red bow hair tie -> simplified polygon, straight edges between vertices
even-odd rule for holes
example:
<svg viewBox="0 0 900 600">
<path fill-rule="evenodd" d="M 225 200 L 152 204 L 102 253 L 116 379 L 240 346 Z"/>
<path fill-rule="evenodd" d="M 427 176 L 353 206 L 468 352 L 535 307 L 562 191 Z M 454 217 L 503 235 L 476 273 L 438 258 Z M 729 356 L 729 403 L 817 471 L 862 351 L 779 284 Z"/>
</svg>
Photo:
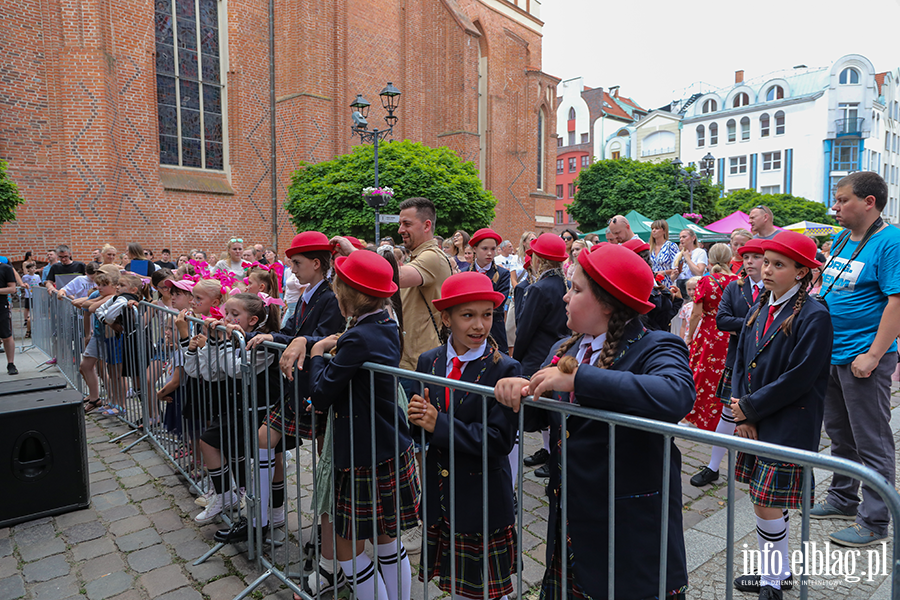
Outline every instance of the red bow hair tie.
<svg viewBox="0 0 900 600">
<path fill-rule="evenodd" d="M 209 312 L 210 316 L 216 319 L 224 319 L 225 316 L 219 308 L 215 306 L 214 306 L 212 307 L 211 307 Z"/>
<path fill-rule="evenodd" d="M 282 307 L 286 307 L 285 301 L 279 298 L 272 297 L 260 291 L 257 295 L 263 302 L 266 307 L 274 304 Z"/>
</svg>

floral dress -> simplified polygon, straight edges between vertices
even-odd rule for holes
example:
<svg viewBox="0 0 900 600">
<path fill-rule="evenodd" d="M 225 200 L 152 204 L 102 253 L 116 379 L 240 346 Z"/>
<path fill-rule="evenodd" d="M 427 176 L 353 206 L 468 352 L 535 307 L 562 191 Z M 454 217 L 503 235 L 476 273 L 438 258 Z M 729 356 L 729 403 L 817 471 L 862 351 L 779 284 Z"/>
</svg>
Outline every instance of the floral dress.
<svg viewBox="0 0 900 600">
<path fill-rule="evenodd" d="M 690 344 L 690 365 L 693 372 L 696 391 L 696 400 L 692 409 L 685 419 L 703 430 L 715 430 L 718 424 L 722 403 L 716 396 L 716 389 L 724 369 L 729 341 L 729 334 L 719 330 L 716 325 L 716 314 L 725 289 L 729 283 L 738 278 L 733 274 L 713 274 L 702 278 L 695 289 L 694 301 L 702 303 L 703 313 L 694 338 Z"/>
</svg>

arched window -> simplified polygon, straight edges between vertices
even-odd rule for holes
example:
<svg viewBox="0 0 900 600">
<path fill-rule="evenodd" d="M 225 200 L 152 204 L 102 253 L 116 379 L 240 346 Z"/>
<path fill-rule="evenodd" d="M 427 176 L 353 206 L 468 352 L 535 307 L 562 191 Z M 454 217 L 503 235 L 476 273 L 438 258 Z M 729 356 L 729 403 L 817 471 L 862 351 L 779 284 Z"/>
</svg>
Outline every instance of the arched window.
<svg viewBox="0 0 900 600">
<path fill-rule="evenodd" d="M 711 147 L 717 145 L 718 139 L 718 128 L 717 123 L 711 123 L 709 126 L 709 143 Z"/>
<path fill-rule="evenodd" d="M 736 142 L 736 123 L 734 119 L 729 119 L 727 123 L 727 142 Z"/>
<path fill-rule="evenodd" d="M 539 109 L 538 113 L 537 132 L 537 168 L 536 172 L 537 186 L 538 191 L 543 189 L 544 150 L 544 134 L 545 122 L 544 111 Z"/>
<path fill-rule="evenodd" d="M 750 121 L 749 117 L 744 116 L 741 120 L 740 125 L 741 123 L 741 137 L 742 141 L 749 140 L 750 138 Z"/>
<path fill-rule="evenodd" d="M 783 111 L 779 111 L 774 114 L 775 120 L 775 135 L 783 135 L 785 132 L 785 114 Z"/>
<path fill-rule="evenodd" d="M 696 130 L 697 136 L 697 146 L 702 148 L 705 144 L 705 129 L 702 124 L 697 126 Z"/>
<path fill-rule="evenodd" d="M 740 93 L 734 97 L 733 102 L 733 108 L 736 108 L 749 105 L 749 97 L 747 93 Z"/>
<path fill-rule="evenodd" d="M 846 67 L 841 73 L 839 79 L 839 83 L 843 85 L 846 84 L 859 84 L 859 80 L 860 76 L 858 71 L 854 68 L 850 67 Z"/>
<path fill-rule="evenodd" d="M 573 120 L 576 118 L 576 114 L 574 108 L 570 107 L 568 114 L 568 120 Z"/>
<path fill-rule="evenodd" d="M 760 117 L 760 137 L 768 137 L 770 132 L 770 118 L 767 113 L 763 113 Z"/>
<path fill-rule="evenodd" d="M 702 113 L 704 114 L 717 111 L 717 104 L 716 100 L 712 99 L 707 99 L 702 106 Z"/>
<path fill-rule="evenodd" d="M 769 88 L 766 95 L 766 101 L 771 101 L 785 98 L 784 97 L 784 90 L 780 85 L 776 85 Z"/>
</svg>

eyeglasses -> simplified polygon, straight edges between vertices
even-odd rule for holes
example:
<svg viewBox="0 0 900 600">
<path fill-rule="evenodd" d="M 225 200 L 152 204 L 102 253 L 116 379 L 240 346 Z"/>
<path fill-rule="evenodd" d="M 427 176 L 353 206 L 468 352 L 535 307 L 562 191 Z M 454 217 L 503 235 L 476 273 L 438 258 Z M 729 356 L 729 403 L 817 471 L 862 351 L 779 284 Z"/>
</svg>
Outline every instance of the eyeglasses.
<svg viewBox="0 0 900 600">
<path fill-rule="evenodd" d="M 231 238 L 229 242 L 230 243 L 235 243 L 235 242 L 239 243 L 243 243 L 245 241 L 241 238 Z"/>
<path fill-rule="evenodd" d="M 570 236 L 562 236 L 562 239 L 565 241 L 572 241 L 574 238 Z"/>
<path fill-rule="evenodd" d="M 618 223 L 617 222 L 617 217 L 613 217 L 607 221 L 607 225 L 614 224 Z"/>
</svg>

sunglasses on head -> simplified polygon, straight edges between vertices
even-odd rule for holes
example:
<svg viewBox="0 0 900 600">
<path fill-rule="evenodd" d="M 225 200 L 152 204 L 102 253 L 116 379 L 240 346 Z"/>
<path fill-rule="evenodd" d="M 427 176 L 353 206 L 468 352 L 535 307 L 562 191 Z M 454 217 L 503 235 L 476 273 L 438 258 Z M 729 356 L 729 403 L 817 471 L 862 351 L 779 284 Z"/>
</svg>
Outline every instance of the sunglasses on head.
<svg viewBox="0 0 900 600">
<path fill-rule="evenodd" d="M 613 217 L 607 221 L 607 225 L 614 224 L 618 223 L 617 222 L 617 217 Z"/>
<path fill-rule="evenodd" d="M 245 241 L 241 238 L 231 238 L 229 242 L 230 243 L 235 243 L 235 242 L 239 243 L 243 243 Z"/>
</svg>

